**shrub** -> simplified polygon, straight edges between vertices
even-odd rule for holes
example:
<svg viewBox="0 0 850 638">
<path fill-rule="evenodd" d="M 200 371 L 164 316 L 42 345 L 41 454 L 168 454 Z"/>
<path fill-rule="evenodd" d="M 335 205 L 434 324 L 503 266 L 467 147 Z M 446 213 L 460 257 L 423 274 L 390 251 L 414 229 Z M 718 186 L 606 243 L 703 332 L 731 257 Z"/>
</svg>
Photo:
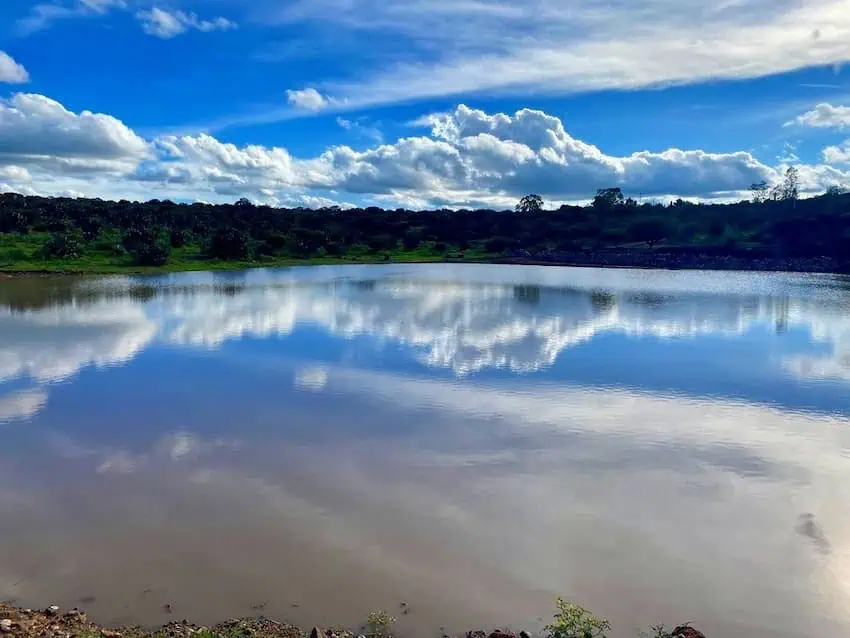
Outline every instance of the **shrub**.
<svg viewBox="0 0 850 638">
<path fill-rule="evenodd" d="M 548 638 L 606 638 L 606 632 L 610 630 L 610 623 L 606 620 L 597 619 L 587 610 L 577 605 L 571 603 L 559 597 L 557 601 L 558 612 L 554 616 L 554 621 L 545 627 Z"/>
<path fill-rule="evenodd" d="M 169 242 L 172 247 L 177 248 L 185 246 L 191 239 L 191 234 L 188 230 L 182 229 L 171 229 L 169 236 Z"/>
<path fill-rule="evenodd" d="M 210 256 L 216 258 L 225 260 L 238 259 L 247 259 L 250 255 L 250 250 L 248 237 L 245 233 L 233 228 L 216 230 L 210 241 L 208 251 Z"/>
<path fill-rule="evenodd" d="M 140 265 L 149 266 L 161 266 L 167 264 L 170 254 L 170 247 L 163 242 L 152 242 L 138 245 L 135 250 L 131 252 L 136 263 Z"/>
<path fill-rule="evenodd" d="M 391 616 L 385 611 L 371 611 L 367 618 L 367 626 L 369 638 L 389 638 L 392 634 L 392 628 L 397 619 Z"/>
<path fill-rule="evenodd" d="M 45 254 L 49 258 L 54 258 L 69 259 L 81 257 L 83 250 L 82 242 L 76 233 L 61 231 L 52 234 L 45 244 L 44 248 Z"/>
</svg>

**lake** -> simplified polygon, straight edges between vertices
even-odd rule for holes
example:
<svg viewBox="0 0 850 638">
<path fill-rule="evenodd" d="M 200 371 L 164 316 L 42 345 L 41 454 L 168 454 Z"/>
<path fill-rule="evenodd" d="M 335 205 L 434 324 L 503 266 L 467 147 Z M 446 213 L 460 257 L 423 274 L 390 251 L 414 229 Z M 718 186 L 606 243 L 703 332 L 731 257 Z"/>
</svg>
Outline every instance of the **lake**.
<svg viewBox="0 0 850 638">
<path fill-rule="evenodd" d="M 850 618 L 850 279 L 826 275 L 648 271 L 471 265 L 387 265 L 301 268 L 138 277 L 0 279 L 0 596 L 24 606 L 81 605 L 99 622 L 159 624 L 178 617 L 204 623 L 260 613 L 293 622 L 356 625 L 373 609 L 386 608 L 399 617 L 400 632 L 419 638 L 476 628 L 540 629 L 553 613 L 556 594 L 580 603 L 614 623 L 614 636 L 632 636 L 653 624 L 692 621 L 710 637 L 848 635 Z"/>
</svg>

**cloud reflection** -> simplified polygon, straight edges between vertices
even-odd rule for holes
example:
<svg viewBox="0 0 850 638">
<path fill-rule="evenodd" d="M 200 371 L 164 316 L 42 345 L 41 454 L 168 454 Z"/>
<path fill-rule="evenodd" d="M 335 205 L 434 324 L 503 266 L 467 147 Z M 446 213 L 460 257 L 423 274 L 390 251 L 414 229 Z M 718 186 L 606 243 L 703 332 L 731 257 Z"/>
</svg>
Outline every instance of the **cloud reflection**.
<svg viewBox="0 0 850 638">
<path fill-rule="evenodd" d="M 797 329 L 808 332 L 811 343 L 824 346 L 814 354 L 781 355 L 776 361 L 786 373 L 805 378 L 850 379 L 850 295 L 840 281 L 791 275 L 704 274 L 641 275 L 631 272 L 555 269 L 492 269 L 477 280 L 467 273 L 484 273 L 479 269 L 453 271 L 438 268 L 395 271 L 356 269 L 255 272 L 230 281 L 223 275 L 186 275 L 146 281 L 123 278 L 84 280 L 62 289 L 65 300 L 52 288 L 45 304 L 31 303 L 29 307 L 13 298 L 0 308 L 0 382 L 26 376 L 40 383 L 69 379 L 85 367 L 125 364 L 153 345 L 217 348 L 228 341 L 248 337 L 285 336 L 300 328 L 315 328 L 344 340 L 365 335 L 380 343 L 396 343 L 408 348 L 415 360 L 426 366 L 447 369 L 462 377 L 486 369 L 504 369 L 523 374 L 552 366 L 564 351 L 607 334 L 664 339 L 690 338 L 702 335 L 740 335 L 761 324 L 779 333 Z M 296 373 L 298 387 L 320 389 L 328 375 L 316 367 Z"/>
</svg>

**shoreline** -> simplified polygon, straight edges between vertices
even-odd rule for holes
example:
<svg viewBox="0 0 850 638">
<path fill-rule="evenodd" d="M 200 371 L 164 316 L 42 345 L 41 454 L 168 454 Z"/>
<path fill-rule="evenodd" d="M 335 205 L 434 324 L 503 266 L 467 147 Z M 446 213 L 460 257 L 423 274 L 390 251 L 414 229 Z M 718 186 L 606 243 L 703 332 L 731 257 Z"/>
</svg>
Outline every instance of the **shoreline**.
<svg viewBox="0 0 850 638">
<path fill-rule="evenodd" d="M 283 260 L 272 262 L 241 261 L 237 262 L 194 262 L 190 264 L 174 264 L 158 267 L 108 266 L 78 266 L 32 269 L 0 268 L 0 279 L 84 275 L 156 275 L 189 272 L 254 270 L 252 269 L 322 266 L 414 264 L 475 264 L 652 270 L 684 270 L 805 273 L 839 275 L 850 275 L 850 265 L 841 263 L 830 257 L 796 258 L 748 258 L 731 256 L 683 255 L 664 253 L 621 253 L 608 253 L 524 255 L 460 258 L 424 258 L 419 257 L 382 259 L 336 259 L 330 258 L 291 260 Z"/>
<path fill-rule="evenodd" d="M 91 621 L 86 612 L 78 608 L 63 610 L 53 604 L 40 611 L 18 607 L 10 603 L 0 601 L 0 636 L 22 636 L 28 638 L 190 638 L 327 638 L 398 638 L 393 627 L 396 620 L 386 612 L 371 612 L 363 626 L 355 630 L 339 627 L 303 629 L 285 622 L 279 622 L 263 616 L 234 618 L 209 626 L 198 625 L 185 620 L 171 621 L 159 627 L 147 628 L 136 626 L 110 628 Z M 551 625 L 547 625 L 537 638 L 582 638 L 586 636 L 605 637 L 610 629 L 609 622 L 594 617 L 584 609 L 558 598 L 558 610 Z M 707 638 L 688 623 L 667 630 L 663 625 L 652 627 L 651 634 L 639 633 L 642 638 Z M 471 630 L 453 636 L 442 632 L 442 638 L 533 638 L 531 633 L 497 628 L 491 631 Z M 407 604 L 402 602 L 401 613 L 407 614 Z M 597 631 L 585 633 L 592 628 Z"/>
</svg>

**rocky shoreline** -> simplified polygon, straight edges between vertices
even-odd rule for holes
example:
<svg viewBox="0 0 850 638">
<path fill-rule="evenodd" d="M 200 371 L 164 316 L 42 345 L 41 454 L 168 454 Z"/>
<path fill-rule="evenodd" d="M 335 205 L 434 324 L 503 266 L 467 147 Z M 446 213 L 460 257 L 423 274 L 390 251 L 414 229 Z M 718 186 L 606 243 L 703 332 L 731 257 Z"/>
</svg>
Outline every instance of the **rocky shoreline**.
<svg viewBox="0 0 850 638">
<path fill-rule="evenodd" d="M 275 638 L 395 638 L 392 625 L 396 621 L 385 612 L 373 612 L 364 627 L 357 631 L 340 628 L 323 629 L 316 627 L 306 631 L 292 625 L 275 621 L 262 616 L 228 620 L 213 626 L 200 626 L 187 621 L 172 621 L 156 629 L 136 627 L 106 628 L 90 621 L 85 611 L 76 608 L 63 612 L 56 604 L 41 610 L 20 608 L 7 603 L 0 603 L 0 636 L 35 638 Z M 596 620 L 580 607 L 569 606 L 581 613 L 575 618 L 591 624 L 563 624 L 564 616 L 556 616 L 562 623 L 548 626 L 541 638 L 605 638 L 608 622 Z M 682 625 L 668 631 L 661 627 L 652 628 L 653 634 L 640 634 L 649 638 L 706 638 L 704 634 L 689 625 Z M 497 629 L 489 633 L 482 630 L 469 631 L 457 636 L 441 635 L 434 638 L 537 638 L 525 631 L 515 632 Z M 585 633 L 590 626 L 597 628 L 593 633 Z"/>
<path fill-rule="evenodd" d="M 772 257 L 760 255 L 728 254 L 714 254 L 690 251 L 615 251 L 581 252 L 545 251 L 532 253 L 526 250 L 518 250 L 499 260 L 501 263 L 551 265 L 585 267 L 608 267 L 646 269 L 687 270 L 724 270 L 783 272 L 798 272 L 843 274 L 850 273 L 850 263 L 830 257 Z"/>
</svg>

